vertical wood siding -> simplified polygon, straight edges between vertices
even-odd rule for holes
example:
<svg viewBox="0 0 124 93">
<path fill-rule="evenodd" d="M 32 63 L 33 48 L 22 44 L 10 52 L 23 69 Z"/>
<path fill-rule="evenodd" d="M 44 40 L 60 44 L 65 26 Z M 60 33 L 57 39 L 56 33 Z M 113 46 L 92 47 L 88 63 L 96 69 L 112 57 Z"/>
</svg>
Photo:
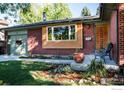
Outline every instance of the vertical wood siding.
<svg viewBox="0 0 124 93">
<path fill-rule="evenodd" d="M 108 43 L 108 25 L 106 24 L 98 24 L 100 25 L 96 25 L 96 49 L 106 48 L 106 47 Z"/>
</svg>

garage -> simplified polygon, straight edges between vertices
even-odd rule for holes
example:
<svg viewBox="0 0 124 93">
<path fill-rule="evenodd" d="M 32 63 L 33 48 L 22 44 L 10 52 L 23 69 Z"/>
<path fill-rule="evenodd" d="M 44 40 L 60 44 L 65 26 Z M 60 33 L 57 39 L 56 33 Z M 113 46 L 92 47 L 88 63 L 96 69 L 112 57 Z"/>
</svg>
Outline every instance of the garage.
<svg viewBox="0 0 124 93">
<path fill-rule="evenodd" d="M 27 55 L 27 31 L 10 31 L 12 32 L 8 32 L 8 47 L 9 45 L 8 51 L 10 55 Z"/>
</svg>

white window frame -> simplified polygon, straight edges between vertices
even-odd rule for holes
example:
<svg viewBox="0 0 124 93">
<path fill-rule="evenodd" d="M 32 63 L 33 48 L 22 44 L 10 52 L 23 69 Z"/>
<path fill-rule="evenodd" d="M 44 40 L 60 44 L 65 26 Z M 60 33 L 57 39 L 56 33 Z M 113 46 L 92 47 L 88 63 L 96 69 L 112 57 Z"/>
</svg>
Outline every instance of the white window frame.
<svg viewBox="0 0 124 93">
<path fill-rule="evenodd" d="M 48 26 L 47 29 L 47 41 L 76 41 L 77 39 L 77 25 L 75 24 L 71 24 L 69 25 L 65 25 L 53 26 Z M 66 26 L 70 27 L 69 28 L 69 39 L 65 40 L 55 40 L 53 35 L 54 29 L 54 27 L 65 27 Z M 70 26 L 71 26 L 74 25 L 75 27 L 75 39 L 71 40 L 70 37 L 71 32 L 70 31 L 71 31 Z M 52 31 L 52 40 L 48 40 L 48 28 L 51 27 Z"/>
</svg>

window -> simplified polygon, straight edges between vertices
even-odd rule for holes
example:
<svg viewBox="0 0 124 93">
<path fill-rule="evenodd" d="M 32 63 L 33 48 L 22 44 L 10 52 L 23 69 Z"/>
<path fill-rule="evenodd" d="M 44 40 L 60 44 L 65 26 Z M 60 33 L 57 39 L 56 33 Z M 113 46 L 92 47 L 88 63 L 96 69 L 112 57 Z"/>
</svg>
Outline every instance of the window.
<svg viewBox="0 0 124 93">
<path fill-rule="evenodd" d="M 54 27 L 54 32 L 53 32 L 55 40 L 68 40 L 69 38 L 69 30 L 68 26 L 63 26 L 65 27 Z"/>
<path fill-rule="evenodd" d="M 52 28 L 50 26 L 48 29 L 48 40 L 52 40 Z"/>
<path fill-rule="evenodd" d="M 69 27 L 71 28 L 70 40 L 71 39 L 75 39 L 75 26 L 73 25 Z"/>
<path fill-rule="evenodd" d="M 52 27 L 48 27 L 48 40 L 75 40 L 75 25 L 69 25 L 67 26 L 62 26 Z"/>
<path fill-rule="evenodd" d="M 22 40 L 16 40 L 16 45 L 21 45 L 22 44 Z"/>
</svg>

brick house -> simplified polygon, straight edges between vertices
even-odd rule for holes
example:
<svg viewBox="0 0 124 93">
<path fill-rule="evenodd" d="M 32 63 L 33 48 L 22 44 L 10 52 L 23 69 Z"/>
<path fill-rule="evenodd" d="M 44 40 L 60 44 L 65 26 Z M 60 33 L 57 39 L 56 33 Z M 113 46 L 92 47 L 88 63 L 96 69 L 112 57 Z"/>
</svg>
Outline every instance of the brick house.
<svg viewBox="0 0 124 93">
<path fill-rule="evenodd" d="M 105 48 L 109 42 L 111 42 L 115 45 L 112 51 L 112 56 L 115 61 L 120 65 L 124 64 L 124 4 L 116 4 L 109 3 L 111 4 L 102 3 L 104 4 L 100 4 L 100 16 L 90 16 L 82 18 L 76 18 L 59 20 L 47 21 L 45 21 L 37 23 L 20 25 L 6 28 L 2 29 L 6 32 L 7 47 L 6 49 L 8 54 L 19 55 L 39 54 L 52 55 L 72 55 L 77 49 L 81 52 L 88 54 L 95 53 L 93 52 L 97 49 L 98 50 L 102 48 Z"/>
</svg>

